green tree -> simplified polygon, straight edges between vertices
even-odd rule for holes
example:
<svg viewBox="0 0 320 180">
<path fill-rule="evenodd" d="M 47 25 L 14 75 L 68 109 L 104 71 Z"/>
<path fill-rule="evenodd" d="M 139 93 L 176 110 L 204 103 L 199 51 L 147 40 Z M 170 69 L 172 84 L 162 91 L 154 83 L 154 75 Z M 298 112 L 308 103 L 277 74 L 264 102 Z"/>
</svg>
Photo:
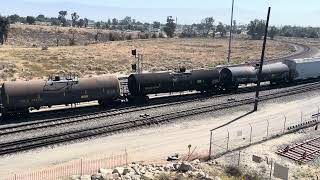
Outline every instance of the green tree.
<svg viewBox="0 0 320 180">
<path fill-rule="evenodd" d="M 264 35 L 265 26 L 265 22 L 264 20 L 260 20 L 256 19 L 252 21 L 251 21 L 247 28 L 248 32 L 247 33 L 250 37 L 251 35 L 251 39 L 258 40 L 260 40 Z"/>
<path fill-rule="evenodd" d="M 10 27 L 10 22 L 9 18 L 4 17 L 0 16 L 0 44 L 2 44 L 3 45 L 7 40 L 8 35 Z"/>
<path fill-rule="evenodd" d="M 312 29 L 311 30 L 310 32 L 309 32 L 307 37 L 310 38 L 319 38 L 319 33 Z"/>
<path fill-rule="evenodd" d="M 81 20 L 77 21 L 77 26 L 81 28 L 84 26 L 85 26 L 85 20 L 83 19 L 79 19 Z"/>
<path fill-rule="evenodd" d="M 60 22 L 61 25 L 65 27 L 67 26 L 67 22 L 66 18 L 67 14 L 67 11 L 59 11 L 59 15 L 58 18 Z"/>
<path fill-rule="evenodd" d="M 118 20 L 115 18 L 113 18 L 112 21 L 112 25 L 115 26 L 119 24 Z"/>
<path fill-rule="evenodd" d="M 16 14 L 12 15 L 11 14 L 8 18 L 10 22 L 14 24 L 15 23 L 20 21 L 20 16 Z"/>
<path fill-rule="evenodd" d="M 99 29 L 101 28 L 101 22 L 96 22 L 95 25 L 96 28 Z"/>
<path fill-rule="evenodd" d="M 269 37 L 273 40 L 276 35 L 278 35 L 279 31 L 275 26 L 271 26 L 273 27 L 270 27 L 270 29 L 268 33 L 268 37 Z"/>
<path fill-rule="evenodd" d="M 150 23 L 145 23 L 143 24 L 143 28 L 142 32 L 144 32 L 148 30 L 149 30 L 149 29 L 151 25 Z"/>
<path fill-rule="evenodd" d="M 237 21 L 235 20 L 233 20 L 233 24 L 232 33 L 238 33 L 238 32 L 237 29 L 238 31 Z"/>
<path fill-rule="evenodd" d="M 79 15 L 75 12 L 71 14 L 72 23 L 72 27 L 75 27 L 77 24 L 78 18 L 79 20 Z"/>
<path fill-rule="evenodd" d="M 125 26 L 130 25 L 132 21 L 132 18 L 130 16 L 126 16 L 125 18 L 121 20 L 119 24 Z"/>
<path fill-rule="evenodd" d="M 197 34 L 195 30 L 194 31 L 193 26 L 185 26 L 181 34 L 180 33 L 180 38 L 192 38 L 197 36 Z"/>
<path fill-rule="evenodd" d="M 49 20 L 53 26 L 60 26 L 61 24 L 60 20 L 57 18 L 50 18 L 50 20 Z"/>
<path fill-rule="evenodd" d="M 224 26 L 222 22 L 218 22 L 220 23 L 217 25 L 216 31 L 219 32 L 220 36 L 223 37 L 226 35 L 227 31 L 226 32 L 226 27 Z"/>
<path fill-rule="evenodd" d="M 201 24 L 202 24 L 201 28 L 202 27 L 204 31 L 204 34 L 202 34 L 206 37 L 208 37 L 209 33 L 212 31 L 214 31 L 214 25 L 215 19 L 214 21 L 213 17 L 208 17 L 204 19 L 203 19 Z"/>
<path fill-rule="evenodd" d="M 111 19 L 108 19 L 107 23 L 110 27 L 112 24 Z"/>
<path fill-rule="evenodd" d="M 160 29 L 161 23 L 156 21 L 154 21 L 152 26 L 154 30 L 155 29 Z"/>
<path fill-rule="evenodd" d="M 88 27 L 89 21 L 87 18 L 84 18 L 84 26 L 85 28 Z"/>
<path fill-rule="evenodd" d="M 38 21 L 42 22 L 46 21 L 46 17 L 43 15 L 41 14 L 37 16 L 36 19 Z"/>
<path fill-rule="evenodd" d="M 165 28 L 164 26 L 164 31 L 167 35 L 168 37 L 172 38 L 174 35 L 176 28 L 176 24 L 173 18 L 171 17 L 173 16 L 168 16 L 167 18 L 167 22 Z"/>
<path fill-rule="evenodd" d="M 34 24 L 36 20 L 36 18 L 32 16 L 27 16 L 26 20 L 28 24 Z"/>
</svg>

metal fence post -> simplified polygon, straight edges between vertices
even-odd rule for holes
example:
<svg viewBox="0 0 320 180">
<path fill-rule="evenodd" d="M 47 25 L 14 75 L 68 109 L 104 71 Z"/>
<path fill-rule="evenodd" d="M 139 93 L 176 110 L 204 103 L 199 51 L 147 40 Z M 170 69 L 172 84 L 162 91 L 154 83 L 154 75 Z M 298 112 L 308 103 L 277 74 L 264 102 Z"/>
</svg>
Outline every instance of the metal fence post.
<svg viewBox="0 0 320 180">
<path fill-rule="evenodd" d="M 269 178 L 271 180 L 272 179 L 272 175 L 273 165 L 273 159 L 271 158 L 270 162 L 271 164 Z"/>
<path fill-rule="evenodd" d="M 210 136 L 209 149 L 209 159 L 211 159 L 212 147 L 212 140 L 213 134 L 211 130 L 210 132 Z"/>
<path fill-rule="evenodd" d="M 318 110 L 317 119 L 317 123 L 319 119 L 320 110 L 318 105 Z"/>
<path fill-rule="evenodd" d="M 229 151 L 229 147 L 230 135 L 229 131 L 227 130 L 228 135 L 227 138 L 227 151 Z"/>
<path fill-rule="evenodd" d="M 240 161 L 241 155 L 241 151 L 239 150 L 238 165 L 239 168 L 240 165 Z"/>
<path fill-rule="evenodd" d="M 128 166 L 128 154 L 126 148 L 125 149 L 125 155 L 126 167 Z"/>
<path fill-rule="evenodd" d="M 249 123 L 250 127 L 250 145 L 252 141 L 252 131 L 253 129 L 251 123 Z"/>
<path fill-rule="evenodd" d="M 83 166 L 82 162 L 83 163 L 81 158 L 80 166 L 81 170 L 80 168 L 80 175 L 82 176 L 83 167 L 81 166 Z"/>
<path fill-rule="evenodd" d="M 301 110 L 301 125 L 303 122 L 303 112 Z"/>
<path fill-rule="evenodd" d="M 268 139 L 269 131 L 269 120 L 267 120 L 267 137 Z"/>
<path fill-rule="evenodd" d="M 286 124 L 287 118 L 284 114 L 284 126 L 283 133 L 285 133 Z"/>
</svg>

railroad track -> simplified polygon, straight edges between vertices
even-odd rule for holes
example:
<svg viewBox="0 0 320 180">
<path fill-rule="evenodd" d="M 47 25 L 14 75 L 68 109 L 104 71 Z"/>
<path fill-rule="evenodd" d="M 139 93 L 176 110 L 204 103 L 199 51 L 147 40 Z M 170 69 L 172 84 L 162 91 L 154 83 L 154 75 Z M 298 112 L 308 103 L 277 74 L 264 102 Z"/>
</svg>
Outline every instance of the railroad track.
<svg viewBox="0 0 320 180">
<path fill-rule="evenodd" d="M 281 42 L 289 44 L 300 47 L 302 50 L 299 51 L 301 52 L 290 54 L 288 55 L 283 57 L 271 59 L 267 61 L 279 61 L 287 59 L 291 59 L 298 58 L 303 56 L 307 56 L 305 55 L 311 52 L 311 48 L 308 46 L 303 44 L 287 41 L 281 40 L 278 42 Z"/>
<path fill-rule="evenodd" d="M 64 118 L 69 114 L 71 114 L 70 118 L 75 118 L 71 116 L 77 112 L 81 113 L 82 110 L 82 112 L 86 110 L 83 110 L 83 107 L 81 110 L 77 109 L 72 109 L 71 111 L 65 110 L 64 111 L 65 116 L 63 117 L 60 113 L 63 111 L 53 112 L 55 111 L 46 112 L 46 114 L 42 113 L 38 114 L 32 114 L 32 118 L 34 118 L 29 120 L 30 121 L 34 121 L 36 117 L 43 119 L 47 117 L 47 119 L 50 119 L 50 116 L 54 116 L 57 114 L 59 114 L 61 115 L 59 116 Z M 300 50 L 300 52 L 289 55 L 284 57 L 267 60 L 266 61 L 268 62 L 277 61 L 289 58 L 292 58 L 303 55 L 309 52 L 310 52 L 310 47 L 309 47 L 305 45 L 282 40 L 279 42 L 282 42 L 295 45 L 295 46 L 299 46 L 299 47 L 304 50 Z M 124 83 L 127 82 L 127 77 L 123 77 L 119 78 L 119 80 Z M 249 63 L 251 64 L 255 64 L 257 61 L 258 60 L 253 60 Z M 99 109 L 97 108 L 90 109 L 94 111 L 99 111 Z M 233 66 L 240 66 L 238 65 L 230 65 Z M 7 131 L 4 129 L 0 128 L 0 130 L 4 130 Z M 102 113 L 105 113 L 105 111 L 102 111 Z M 90 114 L 89 110 L 88 113 Z M 242 63 L 241 65 L 243 65 Z M 57 120 L 59 120 L 58 118 Z M 0 134 L 1 136 L 1 132 Z"/>
<path fill-rule="evenodd" d="M 77 123 L 98 119 L 130 113 L 135 112 L 152 109 L 168 106 L 183 104 L 198 101 L 206 100 L 210 98 L 214 98 L 231 95 L 229 94 L 223 94 L 221 95 L 217 95 L 209 97 L 205 97 L 201 96 L 197 97 L 194 99 L 187 100 L 175 102 L 163 103 L 155 103 L 150 105 L 139 107 L 141 106 L 131 106 L 115 109 L 107 110 L 103 110 L 95 112 L 77 115 L 68 116 L 56 118 L 47 119 L 38 121 L 33 121 L 21 124 L 4 126 L 0 127 L 0 136 L 8 135 L 23 132 L 40 129 L 58 126 Z M 243 90 L 238 93 L 251 92 L 253 90 Z"/>
<path fill-rule="evenodd" d="M 309 46 L 302 44 L 288 41 L 280 40 L 278 41 L 280 42 L 289 44 L 293 46 L 299 47 L 301 50 L 292 54 L 286 55 L 282 57 L 267 59 L 264 60 L 264 64 L 274 63 L 276 62 L 280 62 L 287 59 L 294 59 L 303 57 L 307 57 L 307 55 L 311 52 L 311 48 Z M 238 64 L 223 65 L 223 67 L 236 67 L 246 65 L 254 65 L 258 63 L 260 64 L 260 59 L 251 59 L 244 63 Z"/>
<path fill-rule="evenodd" d="M 191 116 L 199 114 L 211 112 L 216 110 L 240 106 L 243 105 L 250 104 L 254 102 L 254 98 L 246 98 L 241 100 L 237 100 L 230 102 L 207 106 L 198 107 L 185 110 L 178 111 L 173 113 L 169 113 L 156 116 L 148 117 L 142 117 L 129 121 L 110 124 L 81 130 L 77 130 L 69 132 L 62 133 L 39 137 L 32 138 L 9 142 L 0 144 L 0 155 L 4 155 L 37 148 L 46 146 L 51 145 L 73 141 L 96 136 L 125 130 L 138 127 L 147 126 L 169 122 L 173 120 Z M 276 94 L 272 94 L 264 95 L 259 98 L 259 101 L 263 101 L 277 98 L 300 93 L 309 91 L 320 88 L 320 83 L 315 83 L 293 89 L 283 91 Z"/>
<path fill-rule="evenodd" d="M 298 143 L 292 146 L 288 146 L 285 148 L 278 151 L 277 154 L 288 158 L 292 160 L 296 161 L 300 163 L 306 163 L 315 159 L 319 157 L 320 155 L 320 137 L 318 137 L 302 142 L 303 143 Z"/>
<path fill-rule="evenodd" d="M 18 133 L 36 130 L 65 125 L 69 125 L 93 120 L 98 119 L 121 115 L 140 111 L 153 109 L 167 106 L 178 105 L 199 101 L 206 100 L 219 97 L 225 97 L 231 94 L 218 94 L 220 95 L 208 96 L 197 96 L 194 98 L 187 100 L 179 101 L 175 101 L 167 103 L 156 102 L 146 106 L 129 106 L 121 108 L 114 109 L 108 110 L 101 110 L 94 112 L 75 115 L 46 119 L 38 121 L 32 121 L 24 123 L 4 126 L 0 127 L 0 137 L 3 136 Z M 254 92 L 255 88 L 253 87 L 249 88 L 244 88 L 237 91 L 237 94 Z M 261 90 L 268 90 L 273 89 L 269 86 L 263 86 Z"/>
</svg>

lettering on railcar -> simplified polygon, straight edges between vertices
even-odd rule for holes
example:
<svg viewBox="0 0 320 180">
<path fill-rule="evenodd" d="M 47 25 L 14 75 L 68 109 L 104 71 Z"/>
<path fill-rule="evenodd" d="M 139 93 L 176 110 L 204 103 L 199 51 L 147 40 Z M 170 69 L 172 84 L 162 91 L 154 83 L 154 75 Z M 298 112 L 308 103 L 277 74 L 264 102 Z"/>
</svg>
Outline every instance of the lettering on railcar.
<svg viewBox="0 0 320 180">
<path fill-rule="evenodd" d="M 85 99 L 90 97 L 87 95 L 83 95 L 82 94 L 81 99 Z"/>
</svg>

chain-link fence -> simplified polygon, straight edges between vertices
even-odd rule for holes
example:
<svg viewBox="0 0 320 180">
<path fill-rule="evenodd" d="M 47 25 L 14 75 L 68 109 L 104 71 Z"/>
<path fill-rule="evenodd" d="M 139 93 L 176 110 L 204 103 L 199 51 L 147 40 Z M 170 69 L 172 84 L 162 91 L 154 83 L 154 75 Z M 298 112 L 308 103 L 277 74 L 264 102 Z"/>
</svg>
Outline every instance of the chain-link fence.
<svg viewBox="0 0 320 180">
<path fill-rule="evenodd" d="M 209 153 L 211 157 L 217 157 L 233 150 L 266 140 L 270 138 L 278 136 L 287 133 L 296 131 L 305 127 L 309 127 L 313 125 L 317 125 L 320 117 L 319 110 L 319 106 L 313 106 L 307 110 L 303 111 L 298 110 L 294 112 L 279 114 L 262 119 L 258 117 L 259 121 L 252 119 L 248 122 L 241 122 L 240 120 L 234 125 L 226 126 L 222 128 L 211 130 L 210 145 Z"/>
</svg>

